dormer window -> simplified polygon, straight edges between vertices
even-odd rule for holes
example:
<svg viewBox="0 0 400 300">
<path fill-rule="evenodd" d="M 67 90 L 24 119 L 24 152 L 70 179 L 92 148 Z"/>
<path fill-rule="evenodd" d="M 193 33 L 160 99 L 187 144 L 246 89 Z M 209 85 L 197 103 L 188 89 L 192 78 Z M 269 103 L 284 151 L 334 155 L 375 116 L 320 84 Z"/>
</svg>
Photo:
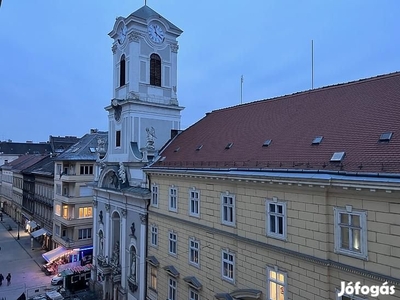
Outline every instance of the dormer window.
<svg viewBox="0 0 400 300">
<path fill-rule="evenodd" d="M 159 55 L 153 53 L 150 57 L 150 85 L 157 86 L 161 87 L 161 59 Z"/>
<path fill-rule="evenodd" d="M 126 71 L 125 64 L 126 64 L 125 59 L 125 55 L 122 55 L 120 62 L 120 74 L 119 78 L 120 83 L 120 87 L 124 86 L 126 84 L 125 75 Z"/>
</svg>

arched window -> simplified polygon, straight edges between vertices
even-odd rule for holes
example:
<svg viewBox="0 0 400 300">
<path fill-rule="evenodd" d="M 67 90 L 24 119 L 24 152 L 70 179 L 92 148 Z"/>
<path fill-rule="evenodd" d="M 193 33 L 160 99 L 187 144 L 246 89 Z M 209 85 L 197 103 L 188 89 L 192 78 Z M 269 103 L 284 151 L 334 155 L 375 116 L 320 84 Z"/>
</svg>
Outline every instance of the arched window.
<svg viewBox="0 0 400 300">
<path fill-rule="evenodd" d="M 150 85 L 156 86 L 160 86 L 161 88 L 161 58 L 156 54 L 152 54 L 150 57 Z"/>
<path fill-rule="evenodd" d="M 120 87 L 125 85 L 126 84 L 125 79 L 126 70 L 125 66 L 126 67 L 125 57 L 123 54 L 120 61 L 120 77 L 119 75 L 120 83 Z"/>
</svg>

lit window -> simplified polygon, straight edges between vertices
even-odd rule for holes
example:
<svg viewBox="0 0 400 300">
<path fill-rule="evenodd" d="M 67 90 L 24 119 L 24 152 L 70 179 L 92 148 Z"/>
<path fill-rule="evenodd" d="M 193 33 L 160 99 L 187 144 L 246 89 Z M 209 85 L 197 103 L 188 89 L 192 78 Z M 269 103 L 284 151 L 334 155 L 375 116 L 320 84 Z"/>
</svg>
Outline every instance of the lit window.
<svg viewBox="0 0 400 300">
<path fill-rule="evenodd" d="M 267 268 L 268 279 L 267 286 L 268 292 L 268 296 L 267 298 L 271 300 L 287 300 L 286 294 L 286 273 L 281 272 L 276 269 L 278 268 Z"/>
<path fill-rule="evenodd" d="M 83 207 L 79 208 L 79 218 L 88 218 L 92 217 L 92 207 Z"/>
<path fill-rule="evenodd" d="M 335 247 L 335 251 L 339 253 L 352 256 L 367 259 L 367 229 L 366 212 L 358 211 L 353 211 L 351 205 L 343 209 L 341 208 L 334 208 L 334 223 Z"/>
<path fill-rule="evenodd" d="M 234 276 L 235 258 L 234 254 L 226 250 L 222 250 L 222 278 L 230 282 L 234 282 L 235 278 Z"/>
<path fill-rule="evenodd" d="M 222 194 L 221 199 L 221 213 L 222 223 L 226 225 L 235 225 L 235 196 L 226 194 Z"/>
<path fill-rule="evenodd" d="M 157 289 L 157 270 L 154 266 L 150 266 L 150 288 L 156 291 Z"/>
<path fill-rule="evenodd" d="M 170 187 L 169 192 L 169 210 L 172 211 L 176 212 L 177 210 L 177 188 L 175 187 Z"/>
<path fill-rule="evenodd" d="M 270 200 L 266 201 L 267 219 L 266 217 L 267 227 L 267 236 L 282 239 L 286 239 L 286 203 L 282 202 L 279 202 L 275 199 L 271 201 Z"/>
<path fill-rule="evenodd" d="M 152 188 L 152 194 L 151 201 L 151 205 L 155 207 L 158 207 L 158 187 L 157 185 L 153 185 Z"/>
<path fill-rule="evenodd" d="M 60 216 L 61 216 L 61 205 L 60 204 L 56 204 L 55 207 L 55 215 Z"/>
<path fill-rule="evenodd" d="M 189 202 L 190 200 L 189 207 L 189 212 L 190 216 L 200 217 L 200 196 L 198 191 L 193 190 L 191 191 L 190 192 L 190 197 Z"/>
<path fill-rule="evenodd" d="M 193 238 L 192 237 L 189 241 L 189 263 L 195 265 L 195 266 L 199 266 L 199 256 L 200 246 L 199 241 L 197 241 Z"/>
</svg>

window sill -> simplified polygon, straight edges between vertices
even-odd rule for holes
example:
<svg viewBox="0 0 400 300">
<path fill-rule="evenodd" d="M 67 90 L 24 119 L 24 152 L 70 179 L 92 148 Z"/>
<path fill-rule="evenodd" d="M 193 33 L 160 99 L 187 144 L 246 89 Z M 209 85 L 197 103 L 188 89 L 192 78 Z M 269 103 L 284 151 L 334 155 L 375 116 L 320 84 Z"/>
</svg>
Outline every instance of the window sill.
<svg viewBox="0 0 400 300">
<path fill-rule="evenodd" d="M 222 221 L 221 224 L 227 226 L 234 228 L 236 228 L 236 224 L 235 223 L 225 222 L 227 221 Z"/>
<path fill-rule="evenodd" d="M 236 286 L 235 281 L 236 280 L 225 277 L 222 276 L 221 278 L 222 280 L 231 284 L 235 286 Z"/>
<path fill-rule="evenodd" d="M 347 250 L 337 249 L 334 251 L 336 254 L 348 256 L 353 258 L 360 259 L 366 261 L 368 261 L 368 255 L 361 253 L 349 251 Z"/>
<path fill-rule="evenodd" d="M 275 239 L 287 242 L 287 236 L 283 235 L 280 235 L 271 233 L 268 233 L 267 232 L 266 237 Z"/>
<path fill-rule="evenodd" d="M 200 219 L 200 215 L 190 214 L 189 212 L 189 216 L 192 217 Z"/>
</svg>

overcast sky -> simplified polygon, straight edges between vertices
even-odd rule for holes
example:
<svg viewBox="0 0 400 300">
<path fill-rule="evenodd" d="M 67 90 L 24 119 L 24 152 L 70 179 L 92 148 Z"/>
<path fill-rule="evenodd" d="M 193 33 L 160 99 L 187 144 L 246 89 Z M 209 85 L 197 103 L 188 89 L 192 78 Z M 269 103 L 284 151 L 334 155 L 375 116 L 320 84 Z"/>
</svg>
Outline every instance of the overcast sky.
<svg viewBox="0 0 400 300">
<path fill-rule="evenodd" d="M 225 107 L 240 104 L 240 76 L 244 75 L 243 92 L 243 103 L 311 89 L 311 40 L 314 40 L 314 88 L 361 79 L 400 70 L 400 17 L 400 0 L 375 1 L 371 0 L 340 1 L 336 0 L 255 0 L 251 1 L 227 0 L 147 0 L 148 5 L 184 31 L 179 39 L 178 66 L 178 101 L 186 109 L 182 111 L 182 130 L 204 117 L 206 112 Z M 47 141 L 50 135 L 70 135 L 81 136 L 93 128 L 107 130 L 107 114 L 103 107 L 109 105 L 112 95 L 112 39 L 107 35 L 112 29 L 117 16 L 127 16 L 142 6 L 145 1 L 133 0 L 3 0 L 0 13 L 0 140 L 11 139 L 15 141 Z"/>
</svg>

